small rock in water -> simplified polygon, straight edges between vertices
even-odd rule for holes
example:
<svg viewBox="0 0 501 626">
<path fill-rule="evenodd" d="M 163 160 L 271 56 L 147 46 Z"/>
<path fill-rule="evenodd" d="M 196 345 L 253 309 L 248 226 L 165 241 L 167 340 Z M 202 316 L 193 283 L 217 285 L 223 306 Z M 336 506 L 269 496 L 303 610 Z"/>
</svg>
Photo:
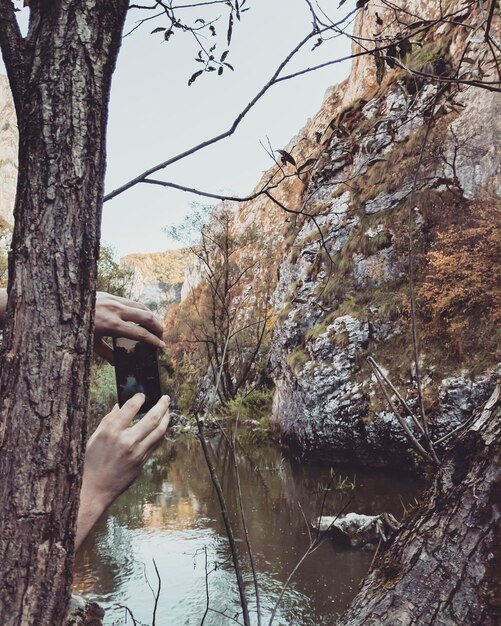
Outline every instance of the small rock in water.
<svg viewBox="0 0 501 626">
<path fill-rule="evenodd" d="M 331 533 L 335 541 L 351 547 L 369 550 L 375 549 L 381 540 L 385 544 L 394 531 L 398 529 L 400 524 L 391 514 L 385 513 L 373 516 L 355 513 L 349 513 L 342 516 L 324 516 L 317 518 L 312 525 L 321 532 L 327 532 Z"/>
</svg>

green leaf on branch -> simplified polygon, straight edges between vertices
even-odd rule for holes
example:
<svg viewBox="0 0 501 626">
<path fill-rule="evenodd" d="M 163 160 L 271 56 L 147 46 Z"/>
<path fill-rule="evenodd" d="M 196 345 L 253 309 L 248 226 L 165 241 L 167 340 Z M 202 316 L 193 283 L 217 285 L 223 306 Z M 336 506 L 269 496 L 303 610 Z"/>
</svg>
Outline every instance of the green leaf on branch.
<svg viewBox="0 0 501 626">
<path fill-rule="evenodd" d="M 188 86 L 191 86 L 194 82 L 204 71 L 205 70 L 200 70 L 196 72 L 190 77 L 190 78 L 188 82 Z"/>
<path fill-rule="evenodd" d="M 294 159 L 291 154 L 284 150 L 277 150 L 277 153 L 280 154 L 282 163 L 285 164 L 289 163 L 295 167 L 296 167 L 296 163 Z"/>
<path fill-rule="evenodd" d="M 227 43 L 229 47 L 231 41 L 233 29 L 233 16 L 234 15 L 230 14 L 229 19 L 227 34 Z"/>
</svg>

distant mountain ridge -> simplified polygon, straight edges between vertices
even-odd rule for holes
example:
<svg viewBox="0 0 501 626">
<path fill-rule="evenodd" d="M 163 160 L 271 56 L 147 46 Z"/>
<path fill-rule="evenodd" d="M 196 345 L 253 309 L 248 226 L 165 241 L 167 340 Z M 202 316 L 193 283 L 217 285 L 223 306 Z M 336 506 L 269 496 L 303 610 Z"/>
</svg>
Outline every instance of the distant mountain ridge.
<svg viewBox="0 0 501 626">
<path fill-rule="evenodd" d="M 181 301 L 181 291 L 185 278 L 185 272 L 190 262 L 190 254 L 188 249 L 177 249 L 151 253 L 136 253 L 125 256 L 120 261 L 121 266 L 131 268 L 134 272 L 131 297 L 149 306 L 162 317 L 170 305 Z M 18 140 L 17 119 L 7 76 L 0 75 L 0 227 L 3 223 L 9 230 L 13 223 L 13 215 L 17 178 L 17 162 Z"/>
</svg>

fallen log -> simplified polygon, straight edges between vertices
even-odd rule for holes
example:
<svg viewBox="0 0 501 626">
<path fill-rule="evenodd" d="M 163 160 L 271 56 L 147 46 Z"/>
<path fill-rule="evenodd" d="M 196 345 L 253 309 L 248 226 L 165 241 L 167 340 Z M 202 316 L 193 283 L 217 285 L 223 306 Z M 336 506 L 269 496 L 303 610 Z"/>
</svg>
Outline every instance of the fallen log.
<svg viewBox="0 0 501 626">
<path fill-rule="evenodd" d="M 458 626 L 494 626 L 501 623 L 501 597 L 498 572 L 500 552 L 499 532 L 500 512 L 500 431 L 499 384 L 484 408 L 448 451 L 422 501 L 392 538 L 387 547 L 379 553 L 356 598 L 338 622 L 338 626 Z"/>
</svg>

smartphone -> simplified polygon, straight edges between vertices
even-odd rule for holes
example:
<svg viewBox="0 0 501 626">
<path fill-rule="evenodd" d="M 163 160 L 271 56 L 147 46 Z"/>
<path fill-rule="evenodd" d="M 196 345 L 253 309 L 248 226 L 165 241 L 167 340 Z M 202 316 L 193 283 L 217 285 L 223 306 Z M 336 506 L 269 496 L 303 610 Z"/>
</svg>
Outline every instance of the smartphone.
<svg viewBox="0 0 501 626">
<path fill-rule="evenodd" d="M 157 352 L 157 348 L 142 342 L 120 337 L 113 340 L 115 367 L 118 401 L 120 407 L 136 393 L 145 393 L 145 401 L 141 409 L 141 414 L 149 411 L 158 401 L 162 396 Z"/>
</svg>

